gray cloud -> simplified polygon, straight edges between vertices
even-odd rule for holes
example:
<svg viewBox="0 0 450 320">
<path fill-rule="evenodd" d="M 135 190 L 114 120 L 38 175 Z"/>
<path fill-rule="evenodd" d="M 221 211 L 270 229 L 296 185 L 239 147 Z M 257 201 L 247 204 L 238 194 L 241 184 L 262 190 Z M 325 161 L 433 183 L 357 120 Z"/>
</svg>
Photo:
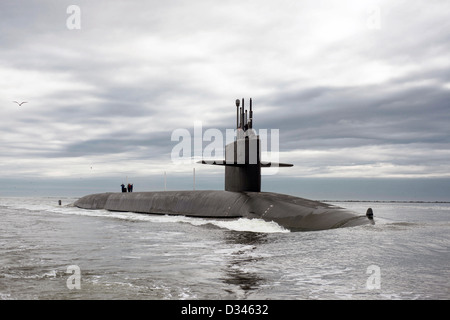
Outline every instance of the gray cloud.
<svg viewBox="0 0 450 320">
<path fill-rule="evenodd" d="M 84 165 L 95 160 L 116 162 L 151 160 L 157 171 L 170 161 L 170 151 L 176 143 L 170 139 L 173 129 L 185 128 L 192 132 L 194 121 L 202 121 L 204 130 L 233 128 L 235 120 L 234 99 L 253 97 L 256 128 L 280 128 L 280 148 L 284 156 L 296 164 L 293 175 L 341 177 L 355 168 L 353 175 L 359 174 L 391 176 L 396 171 L 403 176 L 448 176 L 450 165 L 447 160 L 450 136 L 448 132 L 450 91 L 448 5 L 445 1 L 381 2 L 373 3 L 381 9 L 381 30 L 370 30 L 367 26 L 367 5 L 357 1 L 323 1 L 281 2 L 261 1 L 212 3 L 208 1 L 143 2 L 135 1 L 112 3 L 101 1 L 78 1 L 81 11 L 81 30 L 68 30 L 66 25 L 68 1 L 9 1 L 0 4 L 0 63 L 1 81 L 0 109 L 2 143 L 0 147 L 3 170 L 12 176 L 38 175 L 30 163 L 36 163 L 44 176 L 55 174 L 64 175 L 64 160 Z M 17 98 L 31 101 L 20 109 L 11 102 Z M 112 163 L 105 175 L 122 169 Z M 142 170 L 136 165 L 136 174 Z"/>
</svg>

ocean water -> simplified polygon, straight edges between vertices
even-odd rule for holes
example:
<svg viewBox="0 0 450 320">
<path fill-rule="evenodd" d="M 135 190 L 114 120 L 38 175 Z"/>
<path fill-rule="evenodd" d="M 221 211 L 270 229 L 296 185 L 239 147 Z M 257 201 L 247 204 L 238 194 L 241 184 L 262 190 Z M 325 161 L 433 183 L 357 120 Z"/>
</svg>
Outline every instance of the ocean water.
<svg viewBox="0 0 450 320">
<path fill-rule="evenodd" d="M 234 300 L 259 299 L 282 300 L 305 299 L 450 299 L 450 203 L 339 202 L 335 204 L 364 214 L 368 206 L 374 209 L 376 225 L 310 232 L 289 232 L 276 224 L 259 220 L 239 219 L 228 220 L 206 219 L 86 210 L 69 206 L 76 198 L 0 198 L 0 300 L 47 299 L 122 299 L 193 300 L 227 299 Z"/>
</svg>

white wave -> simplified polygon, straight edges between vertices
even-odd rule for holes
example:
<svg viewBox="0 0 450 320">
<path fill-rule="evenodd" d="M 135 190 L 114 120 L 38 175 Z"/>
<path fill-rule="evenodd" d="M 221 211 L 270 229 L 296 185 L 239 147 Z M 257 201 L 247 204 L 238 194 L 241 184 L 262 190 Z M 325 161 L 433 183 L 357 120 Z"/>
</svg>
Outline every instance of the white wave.
<svg viewBox="0 0 450 320">
<path fill-rule="evenodd" d="M 268 222 L 261 219 L 249 219 L 245 218 L 231 219 L 225 219 L 199 218 L 174 215 L 161 215 L 143 214 L 127 212 L 107 212 L 106 215 L 115 218 L 138 221 L 145 221 L 157 223 L 187 223 L 196 226 L 201 226 L 212 225 L 224 229 L 235 231 L 242 231 L 266 233 L 271 233 L 290 232 L 274 222 Z"/>
<path fill-rule="evenodd" d="M 86 216 L 111 218 L 135 221 L 146 221 L 156 223 L 188 223 L 192 225 L 199 226 L 212 225 L 224 229 L 235 231 L 243 231 L 265 233 L 285 233 L 290 231 L 273 222 L 268 222 L 261 219 L 249 219 L 245 218 L 231 219 L 224 219 L 202 218 L 190 217 L 174 215 L 166 215 L 146 214 L 127 212 L 115 212 L 104 210 L 90 210 L 82 209 L 72 206 L 73 199 L 64 199 L 64 204 L 60 206 L 57 198 L 28 198 L 20 200 L 16 198 L 11 198 L 7 199 L 3 198 L 2 204 L 15 209 L 23 209 L 33 211 L 43 211 L 60 214 L 65 214 Z"/>
<path fill-rule="evenodd" d="M 0 291 L 0 300 L 13 300 L 13 297 L 12 299 L 11 294 L 1 293 Z"/>
<path fill-rule="evenodd" d="M 175 215 L 167 215 L 147 214 L 127 212 L 116 212 L 104 210 L 88 210 L 71 207 L 62 207 L 60 208 L 54 208 L 49 211 L 62 213 L 89 216 L 104 217 L 134 221 L 145 221 L 155 223 L 186 223 L 197 226 L 213 225 L 220 228 L 235 231 L 243 231 L 265 233 L 286 233 L 290 231 L 273 222 L 268 222 L 261 219 L 249 219 L 245 218 L 231 219 L 224 219 L 202 218 L 190 217 Z"/>
<path fill-rule="evenodd" d="M 235 231 L 245 231 L 267 233 L 286 233 L 290 231 L 282 227 L 273 221 L 269 222 L 265 221 L 261 219 L 254 219 L 240 218 L 236 220 L 218 220 L 211 222 L 213 224 L 219 227 L 229 229 Z"/>
<path fill-rule="evenodd" d="M 261 219 L 249 219 L 245 218 L 231 219 L 223 219 L 201 218 L 178 216 L 141 214 L 125 213 L 120 216 L 128 219 L 132 214 L 134 219 L 144 221 L 158 222 L 165 223 L 170 222 L 177 223 L 186 223 L 197 226 L 212 225 L 224 229 L 235 231 L 243 231 L 265 233 L 271 233 L 290 232 L 274 222 L 268 222 Z"/>
</svg>

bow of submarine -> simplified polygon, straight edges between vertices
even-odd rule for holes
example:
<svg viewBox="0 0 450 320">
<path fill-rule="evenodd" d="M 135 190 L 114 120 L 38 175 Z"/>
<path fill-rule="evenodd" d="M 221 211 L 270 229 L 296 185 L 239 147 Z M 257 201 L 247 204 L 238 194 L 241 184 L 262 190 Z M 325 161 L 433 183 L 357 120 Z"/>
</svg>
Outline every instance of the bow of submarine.
<svg viewBox="0 0 450 320">
<path fill-rule="evenodd" d="M 374 224 L 374 220 L 365 216 L 344 208 L 321 202 L 282 194 L 267 192 L 246 192 L 249 218 L 260 218 L 266 221 L 273 221 L 285 228 L 292 231 L 314 231 L 346 227 L 350 227 L 369 224 Z"/>
</svg>

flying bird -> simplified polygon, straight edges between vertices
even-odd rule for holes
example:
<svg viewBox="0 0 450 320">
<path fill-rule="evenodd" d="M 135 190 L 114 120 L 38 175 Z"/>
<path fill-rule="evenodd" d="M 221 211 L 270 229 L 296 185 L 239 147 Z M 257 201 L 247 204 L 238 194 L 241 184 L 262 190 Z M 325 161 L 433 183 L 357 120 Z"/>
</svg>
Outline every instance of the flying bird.
<svg viewBox="0 0 450 320">
<path fill-rule="evenodd" d="M 18 104 L 20 106 L 25 103 L 28 103 L 25 101 L 20 103 L 16 101 L 13 101 L 13 102 Z"/>
</svg>

